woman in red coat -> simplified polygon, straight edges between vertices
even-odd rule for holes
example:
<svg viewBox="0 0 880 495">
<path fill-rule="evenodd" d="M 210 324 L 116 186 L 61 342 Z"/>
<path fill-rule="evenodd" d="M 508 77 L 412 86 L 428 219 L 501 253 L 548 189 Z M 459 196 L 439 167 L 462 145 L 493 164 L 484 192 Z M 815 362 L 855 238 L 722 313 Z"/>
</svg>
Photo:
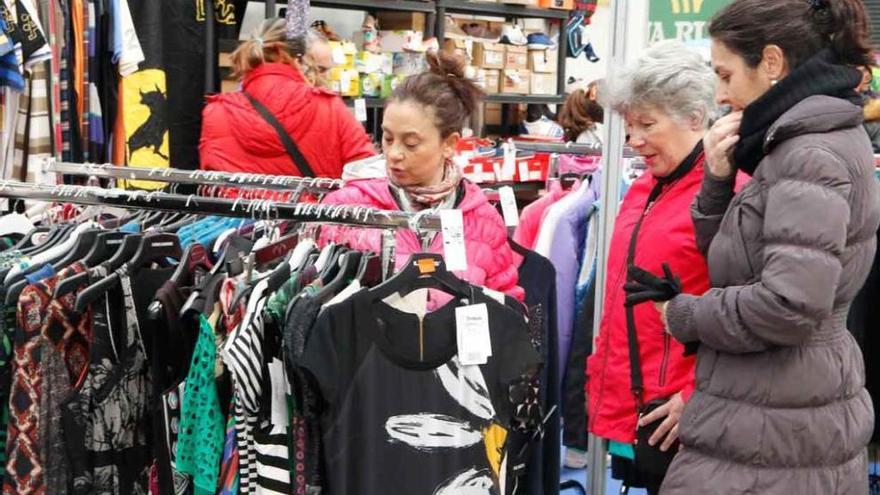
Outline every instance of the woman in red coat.
<svg viewBox="0 0 880 495">
<path fill-rule="evenodd" d="M 654 305 L 648 302 L 633 306 L 632 313 L 643 385 L 639 400 L 632 387 L 625 285 L 628 278 L 628 267 L 633 265 L 658 276 L 663 276 L 662 264 L 669 263 L 673 273 L 680 275 L 681 291 L 700 295 L 710 287 L 703 246 L 698 246 L 690 208 L 703 181 L 716 180 L 705 172 L 702 142 L 714 104 L 714 74 L 699 55 L 677 42 L 665 42 L 654 45 L 610 87 L 614 108 L 624 115 L 630 144 L 644 159 L 648 169 L 628 190 L 616 219 L 608 259 L 604 307 L 598 338 L 587 364 L 588 425 L 591 433 L 612 442 L 612 475 L 631 487 L 645 487 L 650 495 L 658 493 L 666 471 L 659 473 L 637 459 L 633 462 L 637 425 L 657 427 L 648 443 L 663 451 L 677 448 L 678 422 L 684 407 L 694 389 L 694 356 L 684 356 L 684 347 L 668 335 Z M 657 408 L 639 418 L 641 406 L 653 403 Z"/>
<path fill-rule="evenodd" d="M 201 168 L 208 170 L 296 176 L 340 177 L 345 163 L 375 155 L 375 149 L 363 128 L 338 96 L 310 84 L 303 75 L 303 56 L 305 52 L 305 40 L 285 40 L 286 22 L 282 19 L 270 19 L 263 22 L 252 39 L 241 44 L 231 57 L 236 76 L 242 81 L 242 90 L 209 97 L 208 104 L 204 110 L 200 148 Z M 255 104 L 265 107 L 299 150 L 306 163 L 306 167 L 297 165 L 279 135 L 279 131 L 255 108 Z"/>
</svg>

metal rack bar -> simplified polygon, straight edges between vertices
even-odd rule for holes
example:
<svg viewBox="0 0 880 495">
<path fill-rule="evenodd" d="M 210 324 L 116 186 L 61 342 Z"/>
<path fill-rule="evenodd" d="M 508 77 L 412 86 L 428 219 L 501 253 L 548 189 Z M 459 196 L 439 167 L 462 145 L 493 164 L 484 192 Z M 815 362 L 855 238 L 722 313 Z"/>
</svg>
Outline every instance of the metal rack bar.
<svg viewBox="0 0 880 495">
<path fill-rule="evenodd" d="M 353 206 L 292 203 L 258 200 L 234 200 L 157 192 L 132 191 L 84 186 L 71 186 L 67 185 L 51 186 L 31 184 L 12 181 L 0 182 L 0 197 L 8 198 L 89 205 L 103 205 L 129 209 L 161 211 L 180 213 L 197 213 L 228 217 L 327 223 L 333 224 L 387 228 L 402 228 L 422 232 L 442 230 L 439 215 L 418 213 L 414 214 L 398 211 L 389 211 Z"/>
<path fill-rule="evenodd" d="M 45 163 L 45 171 L 69 175 L 130 180 L 141 180 L 183 184 L 243 187 L 278 190 L 294 190 L 299 189 L 317 192 L 325 192 L 340 188 L 343 182 L 337 179 L 321 178 L 308 178 L 285 176 L 219 172 L 197 170 L 193 171 L 170 168 L 153 168 L 121 167 L 109 164 L 86 164 L 59 162 L 49 158 Z"/>
<path fill-rule="evenodd" d="M 588 156 L 603 156 L 603 150 L 601 146 L 593 145 L 570 143 L 543 142 L 529 141 L 522 141 L 512 140 L 517 150 L 545 153 L 574 154 Z M 624 147 L 623 158 L 635 158 L 639 156 L 634 150 Z"/>
</svg>

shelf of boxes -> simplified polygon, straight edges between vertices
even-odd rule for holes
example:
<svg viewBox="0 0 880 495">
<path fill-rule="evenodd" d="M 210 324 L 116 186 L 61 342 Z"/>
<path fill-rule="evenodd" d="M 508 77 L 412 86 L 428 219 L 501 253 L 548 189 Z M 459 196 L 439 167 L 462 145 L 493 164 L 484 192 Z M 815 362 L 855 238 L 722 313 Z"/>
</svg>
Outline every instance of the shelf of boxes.
<svg viewBox="0 0 880 495">
<path fill-rule="evenodd" d="M 378 10 L 389 11 L 396 11 L 434 13 L 436 10 L 435 2 L 431 1 L 399 0 L 312 0 L 309 4 L 313 7 L 336 8 L 343 8 L 355 10 L 370 11 Z"/>
</svg>

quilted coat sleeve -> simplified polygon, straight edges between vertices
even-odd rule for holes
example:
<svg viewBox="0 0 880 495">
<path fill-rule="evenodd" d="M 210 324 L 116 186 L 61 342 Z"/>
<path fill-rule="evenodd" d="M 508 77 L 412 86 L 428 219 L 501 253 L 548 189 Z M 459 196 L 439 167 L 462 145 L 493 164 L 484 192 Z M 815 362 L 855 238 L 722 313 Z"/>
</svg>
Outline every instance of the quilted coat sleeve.
<svg viewBox="0 0 880 495">
<path fill-rule="evenodd" d="M 779 165 L 778 176 L 769 182 L 762 228 L 764 265 L 757 282 L 747 285 L 711 289 L 702 296 L 680 295 L 670 302 L 667 314 L 671 333 L 681 342 L 699 341 L 717 350 L 732 353 L 758 352 L 770 346 L 795 346 L 807 339 L 817 323 L 831 314 L 837 286 L 842 269 L 840 257 L 845 247 L 850 214 L 849 198 L 852 183 L 846 168 L 839 158 L 826 149 L 815 147 L 805 147 L 790 152 L 779 162 L 765 165 Z"/>
<path fill-rule="evenodd" d="M 518 269 L 513 260 L 513 252 L 508 243 L 506 228 L 497 212 L 488 207 L 495 216 L 487 215 L 483 217 L 487 223 L 485 233 L 491 252 L 491 261 L 486 268 L 486 279 L 485 286 L 494 290 L 506 293 L 521 303 L 525 300 L 524 290 L 518 286 Z"/>
<path fill-rule="evenodd" d="M 330 243 L 345 244 L 355 250 L 379 252 L 381 245 L 381 232 L 376 229 L 367 229 L 363 228 L 326 225 L 322 226 L 318 244 L 322 246 Z M 368 196 L 355 187 L 347 186 L 326 196 L 321 204 L 332 205 L 345 205 L 374 207 Z"/>
<path fill-rule="evenodd" d="M 740 190 L 742 186 L 747 180 L 745 174 L 740 173 L 735 176 L 727 178 L 717 178 L 711 175 L 708 170 L 705 170 L 700 191 L 696 197 L 691 207 L 691 214 L 695 229 L 697 248 L 705 256 L 725 214 L 728 206 L 736 191 Z"/>
</svg>

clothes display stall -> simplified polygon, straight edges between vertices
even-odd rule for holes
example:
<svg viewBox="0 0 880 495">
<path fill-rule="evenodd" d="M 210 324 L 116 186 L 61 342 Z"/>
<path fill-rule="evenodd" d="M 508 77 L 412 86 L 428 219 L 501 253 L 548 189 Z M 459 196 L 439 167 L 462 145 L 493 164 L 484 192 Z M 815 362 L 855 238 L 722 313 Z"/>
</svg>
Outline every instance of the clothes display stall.
<svg viewBox="0 0 880 495">
<path fill-rule="evenodd" d="M 326 205 L 223 198 L 66 185 L 50 186 L 2 181 L 0 197 L 59 205 L 42 225 L 33 226 L 26 215 L 11 212 L 0 220 L 3 243 L 3 359 L 5 439 L 4 490 L 10 493 L 268 493 L 386 493 L 391 479 L 408 493 L 453 493 L 472 488 L 485 493 L 526 493 L 533 452 L 544 434 L 546 389 L 539 379 L 546 343 L 520 303 L 461 281 L 438 255 L 417 254 L 392 276 L 394 245 L 388 241 L 376 255 L 321 241 L 320 226 L 337 225 L 391 231 L 408 228 L 420 235 L 442 229 L 439 216 Z M 114 167 L 47 164 L 48 171 L 70 175 L 124 175 Z M 448 303 L 426 315 L 422 289 Z M 150 178 L 168 181 L 182 171 L 153 172 Z M 319 189 L 318 181 L 301 179 L 301 187 Z M 543 305 L 553 306 L 545 291 Z"/>
</svg>

